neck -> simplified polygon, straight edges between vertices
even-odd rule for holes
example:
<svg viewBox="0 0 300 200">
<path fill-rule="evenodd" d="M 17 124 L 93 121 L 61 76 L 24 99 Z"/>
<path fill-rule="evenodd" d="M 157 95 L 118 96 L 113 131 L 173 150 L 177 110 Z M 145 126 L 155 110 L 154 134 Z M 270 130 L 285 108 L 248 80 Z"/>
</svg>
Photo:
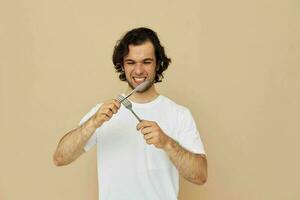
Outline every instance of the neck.
<svg viewBox="0 0 300 200">
<path fill-rule="evenodd" d="M 159 93 L 157 92 L 155 87 L 154 84 L 146 91 L 141 93 L 137 92 L 134 93 L 128 98 L 132 101 L 136 103 L 146 103 L 150 102 L 156 98 L 158 95 L 159 97 Z M 132 90 L 132 88 L 128 86 L 126 93 L 127 94 L 131 92 Z"/>
</svg>

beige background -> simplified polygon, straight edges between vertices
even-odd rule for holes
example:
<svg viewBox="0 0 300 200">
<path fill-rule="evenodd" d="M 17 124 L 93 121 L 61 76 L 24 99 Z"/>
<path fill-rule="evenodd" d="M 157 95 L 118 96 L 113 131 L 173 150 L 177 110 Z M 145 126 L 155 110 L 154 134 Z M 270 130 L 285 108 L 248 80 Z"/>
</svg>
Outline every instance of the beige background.
<svg viewBox="0 0 300 200">
<path fill-rule="evenodd" d="M 117 40 L 129 29 L 140 26 L 150 27 L 157 31 L 168 54 L 173 60 L 164 80 L 158 87 L 161 93 L 190 108 L 195 118 L 207 151 L 209 166 L 209 179 L 205 186 L 197 186 L 181 180 L 180 200 L 219 200 L 223 199 L 238 200 L 293 200 L 300 199 L 299 184 L 300 173 L 299 150 L 299 103 L 300 98 L 299 35 L 300 5 L 299 1 L 250 0 L 206 1 L 202 0 L 182 1 L 143 1 L 137 0 L 115 1 L 88 1 L 28 0 L 24 1 L 8 0 L 0 0 L 0 134 L 0 200 L 38 199 L 49 200 L 97 200 L 96 153 L 95 149 L 68 166 L 59 168 L 53 165 L 52 156 L 58 141 L 66 132 L 75 127 L 83 115 L 98 102 L 114 97 L 125 89 L 126 85 L 118 80 L 111 63 L 112 48 Z"/>
</svg>

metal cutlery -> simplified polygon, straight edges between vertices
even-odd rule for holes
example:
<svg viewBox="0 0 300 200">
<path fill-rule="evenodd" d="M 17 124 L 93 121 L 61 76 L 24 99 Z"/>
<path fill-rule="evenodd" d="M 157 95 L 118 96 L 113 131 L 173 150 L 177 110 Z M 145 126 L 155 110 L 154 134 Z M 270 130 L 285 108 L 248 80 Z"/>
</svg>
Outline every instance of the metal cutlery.
<svg viewBox="0 0 300 200">
<path fill-rule="evenodd" d="M 121 95 L 118 95 L 117 97 L 117 101 L 118 101 L 123 104 L 126 108 L 132 112 L 132 113 L 136 118 L 140 123 L 141 121 L 141 120 L 138 116 L 133 110 L 132 107 L 132 103 L 127 99 Z"/>
<path fill-rule="evenodd" d="M 135 92 L 143 92 L 146 88 L 147 90 L 147 88 L 151 82 L 149 80 L 145 80 L 144 82 L 139 85 L 127 95 L 124 97 L 122 95 L 122 99 L 120 100 L 120 104 L 121 103 Z"/>
</svg>

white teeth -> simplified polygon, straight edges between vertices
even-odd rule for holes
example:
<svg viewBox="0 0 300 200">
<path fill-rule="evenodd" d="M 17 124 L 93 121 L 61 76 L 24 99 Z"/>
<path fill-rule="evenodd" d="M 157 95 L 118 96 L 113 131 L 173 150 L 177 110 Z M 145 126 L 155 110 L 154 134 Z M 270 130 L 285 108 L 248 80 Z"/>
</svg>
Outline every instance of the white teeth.
<svg viewBox="0 0 300 200">
<path fill-rule="evenodd" d="M 136 77 L 133 77 L 134 80 L 138 82 L 144 81 L 146 78 L 144 77 L 140 78 Z"/>
</svg>

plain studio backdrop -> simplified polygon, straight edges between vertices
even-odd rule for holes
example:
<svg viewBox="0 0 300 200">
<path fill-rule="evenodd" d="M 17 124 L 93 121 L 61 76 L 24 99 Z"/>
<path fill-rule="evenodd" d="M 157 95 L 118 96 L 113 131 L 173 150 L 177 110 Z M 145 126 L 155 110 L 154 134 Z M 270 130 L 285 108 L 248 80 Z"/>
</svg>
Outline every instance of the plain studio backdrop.
<svg viewBox="0 0 300 200">
<path fill-rule="evenodd" d="M 25 1 L 7 0 L 0 0 L 0 159 L 0 200 L 38 199 L 49 200 L 97 200 L 96 152 L 95 148 L 70 165 L 62 167 L 53 166 L 52 157 L 59 140 L 65 133 L 77 126 L 80 119 L 95 104 L 114 97 L 124 91 L 126 84 L 120 81 L 113 68 L 111 57 L 115 43 L 125 32 L 133 28 L 143 26 L 153 28 L 159 35 L 168 55 L 174 61 L 166 72 L 164 81 L 157 85 L 160 92 L 181 104 L 190 108 L 195 119 L 207 152 L 209 177 L 205 186 L 197 186 L 181 179 L 180 200 L 293 200 L 300 199 L 299 184 L 300 175 L 299 148 L 299 103 L 300 99 L 299 40 L 300 1 L 256 0 L 243 0 L 213 1 L 197 0 L 183 1 L 159 0 L 145 1 L 135 0 L 113 1 L 90 0 L 86 1 L 30 0 Z"/>
</svg>

